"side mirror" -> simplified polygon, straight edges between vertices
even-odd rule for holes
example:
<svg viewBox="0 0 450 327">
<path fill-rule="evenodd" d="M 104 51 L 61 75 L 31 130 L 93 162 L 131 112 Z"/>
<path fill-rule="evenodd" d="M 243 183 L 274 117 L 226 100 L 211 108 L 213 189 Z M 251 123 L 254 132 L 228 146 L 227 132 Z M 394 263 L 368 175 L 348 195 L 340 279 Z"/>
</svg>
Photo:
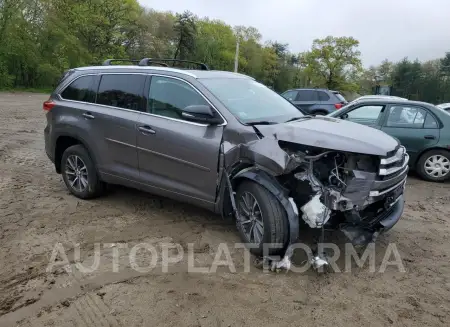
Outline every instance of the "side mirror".
<svg viewBox="0 0 450 327">
<path fill-rule="evenodd" d="M 346 113 L 344 114 L 339 118 L 346 120 L 344 119 L 348 119 L 348 114 Z"/>
<path fill-rule="evenodd" d="M 184 108 L 181 113 L 182 117 L 187 120 L 200 123 L 212 124 L 214 125 L 222 123 L 222 119 L 215 114 L 211 107 L 207 105 L 191 105 Z"/>
</svg>

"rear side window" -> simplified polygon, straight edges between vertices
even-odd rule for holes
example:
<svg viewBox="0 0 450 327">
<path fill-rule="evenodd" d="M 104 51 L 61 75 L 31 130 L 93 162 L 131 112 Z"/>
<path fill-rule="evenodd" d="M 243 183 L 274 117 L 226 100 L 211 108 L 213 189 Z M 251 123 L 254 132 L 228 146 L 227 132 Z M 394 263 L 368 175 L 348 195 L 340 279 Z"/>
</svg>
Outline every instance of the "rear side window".
<svg viewBox="0 0 450 327">
<path fill-rule="evenodd" d="M 427 113 L 426 116 L 423 128 L 434 128 L 434 129 L 439 127 L 438 123 L 437 122 L 433 116 L 429 113 Z"/>
<path fill-rule="evenodd" d="M 71 100 L 78 101 L 93 103 L 95 102 L 95 96 L 96 92 L 93 88 L 94 84 L 94 78 L 93 74 L 88 76 L 83 76 L 79 78 L 74 81 L 61 93 L 61 97 L 67 100 Z"/>
<path fill-rule="evenodd" d="M 408 106 L 392 106 L 389 111 L 389 116 L 386 123 L 386 127 L 411 128 L 423 128 L 424 123 L 427 112 L 423 109 L 411 106 L 412 107 Z"/>
<path fill-rule="evenodd" d="M 322 91 L 318 91 L 319 102 L 320 101 L 329 101 L 330 99 L 329 95 L 326 93 Z"/>
<path fill-rule="evenodd" d="M 296 101 L 317 101 L 317 92 L 313 90 L 299 90 L 297 96 Z"/>
<path fill-rule="evenodd" d="M 102 76 L 99 87 L 97 97 L 97 103 L 99 104 L 139 111 L 143 110 L 145 100 L 144 102 L 143 91 L 146 77 L 145 75 L 131 74 L 110 74 Z"/>
</svg>

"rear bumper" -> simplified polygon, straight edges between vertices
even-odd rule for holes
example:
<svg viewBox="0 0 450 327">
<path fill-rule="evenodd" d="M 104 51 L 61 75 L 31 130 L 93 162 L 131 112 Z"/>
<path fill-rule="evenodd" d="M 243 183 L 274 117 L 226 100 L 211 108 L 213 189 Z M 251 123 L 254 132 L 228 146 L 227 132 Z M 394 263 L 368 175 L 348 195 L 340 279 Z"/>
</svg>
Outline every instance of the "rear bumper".
<svg viewBox="0 0 450 327">
<path fill-rule="evenodd" d="M 54 151 L 51 140 L 50 130 L 49 126 L 45 126 L 47 127 L 44 129 L 45 150 L 48 157 L 53 163 L 55 162 Z"/>
<path fill-rule="evenodd" d="M 370 222 L 366 223 L 364 222 L 358 225 L 350 224 L 345 224 L 340 227 L 340 229 L 354 245 L 366 245 L 376 240 L 377 236 L 391 229 L 400 219 L 403 213 L 405 203 L 403 194 L 401 194 L 391 206 Z"/>
</svg>

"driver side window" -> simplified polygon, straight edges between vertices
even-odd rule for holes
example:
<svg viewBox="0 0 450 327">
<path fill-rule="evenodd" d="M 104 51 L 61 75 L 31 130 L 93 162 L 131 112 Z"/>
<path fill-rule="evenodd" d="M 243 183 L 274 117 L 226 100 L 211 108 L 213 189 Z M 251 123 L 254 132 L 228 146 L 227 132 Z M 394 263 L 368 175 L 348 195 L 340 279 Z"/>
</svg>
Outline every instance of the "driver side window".
<svg viewBox="0 0 450 327">
<path fill-rule="evenodd" d="M 192 87 L 188 84 L 177 79 L 157 76 L 153 76 L 151 80 L 147 112 L 160 116 L 182 120 L 187 120 L 182 116 L 181 111 L 186 107 L 192 105 L 209 105 L 205 99 Z"/>
<path fill-rule="evenodd" d="M 364 124 L 373 125 L 377 123 L 382 113 L 384 106 L 380 105 L 366 105 L 357 108 L 347 113 L 347 118 L 345 119 L 352 121 Z"/>
</svg>

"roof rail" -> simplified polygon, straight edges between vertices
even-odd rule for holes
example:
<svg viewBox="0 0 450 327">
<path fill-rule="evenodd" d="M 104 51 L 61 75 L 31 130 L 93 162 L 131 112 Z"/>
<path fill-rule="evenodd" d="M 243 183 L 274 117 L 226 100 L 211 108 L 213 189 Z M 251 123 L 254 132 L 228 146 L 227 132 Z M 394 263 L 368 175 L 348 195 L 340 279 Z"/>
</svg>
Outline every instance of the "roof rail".
<svg viewBox="0 0 450 327">
<path fill-rule="evenodd" d="M 169 59 L 149 58 L 144 58 L 139 62 L 139 66 L 147 66 L 150 64 L 160 64 L 166 62 L 171 62 L 176 63 L 174 62 L 189 63 L 194 64 L 199 66 L 201 70 L 209 70 L 209 68 L 206 64 L 198 62 L 186 60 L 174 59 Z"/>
<path fill-rule="evenodd" d="M 137 64 L 141 61 L 138 60 L 128 59 L 108 59 L 104 61 L 102 65 L 105 66 L 113 65 L 112 64 L 112 62 L 120 61 L 123 62 L 131 62 L 135 64 Z"/>
</svg>

